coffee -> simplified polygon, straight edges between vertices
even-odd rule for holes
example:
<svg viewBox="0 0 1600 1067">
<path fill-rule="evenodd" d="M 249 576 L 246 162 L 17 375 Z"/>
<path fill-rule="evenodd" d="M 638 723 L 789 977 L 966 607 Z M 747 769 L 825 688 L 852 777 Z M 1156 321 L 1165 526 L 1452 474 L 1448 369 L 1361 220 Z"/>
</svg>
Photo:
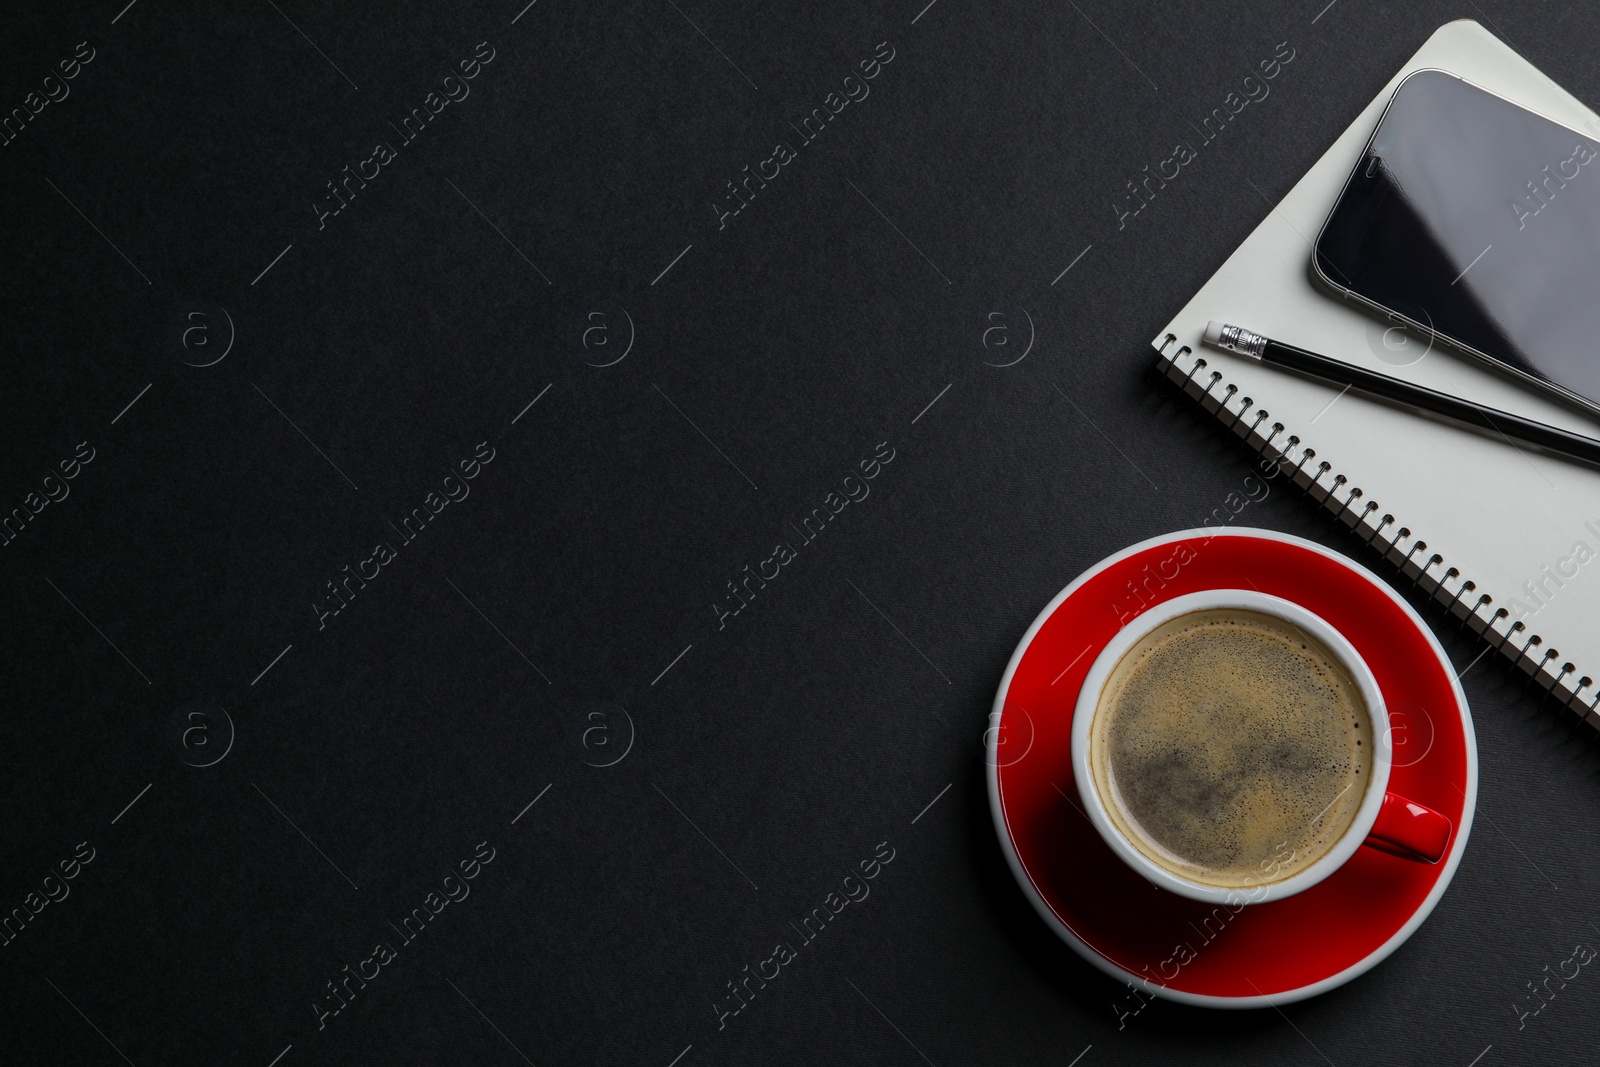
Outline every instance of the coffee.
<svg viewBox="0 0 1600 1067">
<path fill-rule="evenodd" d="M 1092 724 L 1089 756 L 1096 788 L 1119 832 L 1156 864 L 1191 881 L 1228 889 L 1280 882 L 1326 856 L 1354 821 L 1373 771 L 1372 719 L 1355 681 L 1327 648 L 1300 628 L 1273 615 L 1231 608 L 1198 611 L 1170 620 L 1139 640 L 1114 667 L 1101 693 Z"/>
</svg>

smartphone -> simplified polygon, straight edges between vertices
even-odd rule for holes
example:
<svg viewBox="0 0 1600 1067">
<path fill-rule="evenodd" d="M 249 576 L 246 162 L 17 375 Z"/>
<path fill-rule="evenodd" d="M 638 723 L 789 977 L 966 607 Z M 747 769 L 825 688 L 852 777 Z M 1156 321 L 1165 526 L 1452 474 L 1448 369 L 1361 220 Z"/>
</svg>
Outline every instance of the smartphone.
<svg viewBox="0 0 1600 1067">
<path fill-rule="evenodd" d="M 1482 359 L 1600 415 L 1600 142 L 1442 70 L 1417 70 L 1401 82 L 1317 239 L 1313 255 L 1314 271 L 1324 284 L 1459 350 Z"/>
</svg>

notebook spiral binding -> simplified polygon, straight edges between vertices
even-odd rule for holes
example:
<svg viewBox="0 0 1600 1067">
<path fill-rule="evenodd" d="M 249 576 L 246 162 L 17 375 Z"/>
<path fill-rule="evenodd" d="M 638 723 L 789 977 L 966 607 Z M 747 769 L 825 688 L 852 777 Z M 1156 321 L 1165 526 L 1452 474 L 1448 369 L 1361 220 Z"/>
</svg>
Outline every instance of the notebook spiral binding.
<svg viewBox="0 0 1600 1067">
<path fill-rule="evenodd" d="M 1159 349 L 1156 372 L 1217 420 L 1227 434 L 1242 440 L 1262 457 L 1277 463 L 1279 470 L 1341 524 L 1383 556 L 1403 576 L 1478 635 L 1551 698 L 1590 726 L 1600 731 L 1600 689 L 1591 677 L 1578 675 L 1577 670 L 1522 622 L 1512 620 L 1507 609 L 1494 607 L 1491 595 L 1479 593 L 1474 583 L 1383 507 L 1317 455 L 1316 450 L 1269 415 L 1188 346 L 1177 346 L 1177 337 L 1168 333 Z"/>
</svg>

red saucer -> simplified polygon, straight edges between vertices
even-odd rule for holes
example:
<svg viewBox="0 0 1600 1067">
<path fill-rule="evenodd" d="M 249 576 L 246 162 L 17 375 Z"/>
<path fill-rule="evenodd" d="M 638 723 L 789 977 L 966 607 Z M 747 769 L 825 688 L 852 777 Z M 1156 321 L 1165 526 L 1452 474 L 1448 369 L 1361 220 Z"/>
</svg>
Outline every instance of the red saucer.
<svg viewBox="0 0 1600 1067">
<path fill-rule="evenodd" d="M 1095 565 L 1059 594 L 1033 623 L 1012 657 L 997 694 L 988 734 L 989 791 L 996 827 L 1013 872 L 1037 911 L 1069 945 L 1106 973 L 1166 998 L 1213 1007 L 1253 1007 L 1304 999 L 1345 983 L 1376 965 L 1414 932 L 1439 900 L 1457 867 L 1471 827 L 1477 787 L 1477 753 L 1466 698 L 1440 644 L 1415 611 L 1388 585 L 1347 558 L 1303 539 L 1259 529 L 1186 530 L 1137 544 Z M 1434 866 L 1364 848 L 1326 880 L 1295 896 L 1230 912 L 1158 889 L 1117 858 L 1081 811 L 1070 756 L 1070 725 L 1079 688 L 1097 654 L 1127 619 L 1171 597 L 1212 588 L 1250 588 L 1302 604 L 1341 631 L 1373 669 L 1390 712 L 1395 755 L 1389 788 L 1445 814 L 1456 827 L 1446 857 Z"/>
</svg>

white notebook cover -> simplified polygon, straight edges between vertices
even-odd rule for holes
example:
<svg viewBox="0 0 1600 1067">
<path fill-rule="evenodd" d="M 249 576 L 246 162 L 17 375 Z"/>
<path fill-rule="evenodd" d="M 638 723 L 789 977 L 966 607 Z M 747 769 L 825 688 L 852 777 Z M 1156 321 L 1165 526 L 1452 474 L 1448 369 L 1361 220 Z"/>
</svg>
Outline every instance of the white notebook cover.
<svg viewBox="0 0 1600 1067">
<path fill-rule="evenodd" d="M 1208 320 L 1228 321 L 1287 343 L 1580 433 L 1600 435 L 1597 423 L 1464 355 L 1436 348 L 1414 365 L 1400 367 L 1374 354 L 1386 324 L 1378 315 L 1315 286 L 1310 266 L 1311 246 L 1400 80 L 1420 68 L 1444 69 L 1561 123 L 1600 135 L 1600 118 L 1474 21 L 1462 20 L 1440 27 L 1154 341 L 1161 370 L 1259 450 L 1280 460 L 1304 488 L 1521 667 L 1568 707 L 1600 725 L 1600 471 L 1409 413 L 1200 344 Z"/>
</svg>

